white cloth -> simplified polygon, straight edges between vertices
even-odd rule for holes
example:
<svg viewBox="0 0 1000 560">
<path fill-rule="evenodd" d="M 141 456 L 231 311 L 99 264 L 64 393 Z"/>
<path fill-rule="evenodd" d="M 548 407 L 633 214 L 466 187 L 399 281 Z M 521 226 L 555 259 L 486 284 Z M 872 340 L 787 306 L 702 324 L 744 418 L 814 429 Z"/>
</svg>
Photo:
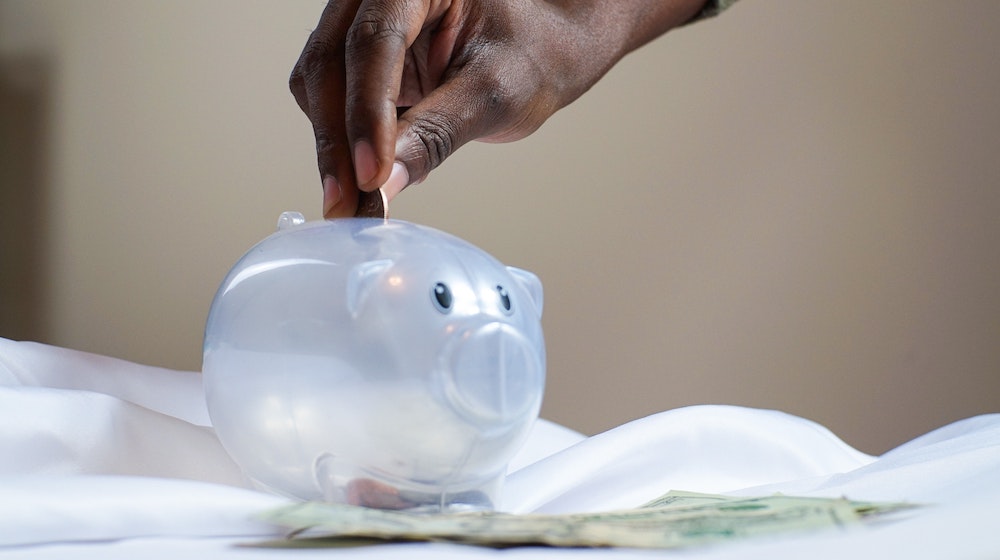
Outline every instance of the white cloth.
<svg viewBox="0 0 1000 560">
<path fill-rule="evenodd" d="M 0 339 L 0 558 L 105 558 L 164 557 L 299 558 L 311 551 L 247 550 L 231 546 L 235 539 L 272 536 L 276 530 L 253 521 L 252 515 L 285 500 L 251 489 L 212 433 L 198 373 L 170 371 L 43 345 Z M 684 551 L 680 554 L 708 558 L 796 556 L 837 558 L 849 555 L 938 558 L 1000 557 L 1000 538 L 995 537 L 995 508 L 1000 505 L 1000 415 L 985 415 L 944 427 L 876 458 L 858 452 L 816 423 L 779 412 L 723 406 L 699 406 L 663 412 L 588 438 L 557 425 L 540 420 L 520 455 L 512 461 L 501 507 L 516 512 L 592 511 L 638 505 L 671 489 L 742 494 L 846 495 L 859 500 L 905 500 L 930 504 L 893 523 L 851 531 L 754 540 L 732 545 Z M 491 556 L 501 552 L 446 545 L 394 546 L 392 554 L 416 558 Z M 615 557 L 648 556 L 648 552 L 515 549 L 501 554 L 525 558 L 588 554 Z M 385 555 L 385 549 L 375 547 L 340 551 L 357 557 Z"/>
</svg>

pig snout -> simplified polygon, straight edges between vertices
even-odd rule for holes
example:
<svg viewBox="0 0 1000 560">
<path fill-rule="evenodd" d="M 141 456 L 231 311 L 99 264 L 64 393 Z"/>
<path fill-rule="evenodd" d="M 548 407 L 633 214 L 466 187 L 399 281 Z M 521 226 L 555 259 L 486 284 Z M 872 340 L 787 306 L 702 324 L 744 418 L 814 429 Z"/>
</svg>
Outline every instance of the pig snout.
<svg viewBox="0 0 1000 560">
<path fill-rule="evenodd" d="M 477 424 L 501 428 L 510 424 L 521 422 L 529 411 L 537 412 L 541 399 L 540 387 L 544 373 L 543 353 L 517 329 L 509 324 L 491 322 L 464 330 L 442 351 L 443 381 L 446 398 L 461 416 Z"/>
</svg>

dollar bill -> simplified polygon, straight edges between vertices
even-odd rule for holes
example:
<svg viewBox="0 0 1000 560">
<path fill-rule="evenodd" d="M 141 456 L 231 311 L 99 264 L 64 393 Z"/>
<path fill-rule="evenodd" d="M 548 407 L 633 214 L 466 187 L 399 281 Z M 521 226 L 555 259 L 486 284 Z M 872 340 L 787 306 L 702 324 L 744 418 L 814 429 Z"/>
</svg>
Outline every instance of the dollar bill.
<svg viewBox="0 0 1000 560">
<path fill-rule="evenodd" d="M 438 541 L 497 547 L 542 545 L 560 547 L 625 547 L 662 549 L 694 546 L 755 536 L 841 527 L 856 523 L 867 517 L 913 507 L 909 504 L 860 502 L 844 499 L 818 498 L 777 495 L 758 497 L 734 497 L 673 491 L 636 509 L 591 513 L 563 514 L 511 514 L 495 512 L 419 513 L 380 510 L 353 506 L 311 502 L 292 505 L 265 512 L 263 520 L 290 530 L 290 538 L 258 544 L 266 546 L 313 547 L 353 546 L 375 542 Z"/>
</svg>

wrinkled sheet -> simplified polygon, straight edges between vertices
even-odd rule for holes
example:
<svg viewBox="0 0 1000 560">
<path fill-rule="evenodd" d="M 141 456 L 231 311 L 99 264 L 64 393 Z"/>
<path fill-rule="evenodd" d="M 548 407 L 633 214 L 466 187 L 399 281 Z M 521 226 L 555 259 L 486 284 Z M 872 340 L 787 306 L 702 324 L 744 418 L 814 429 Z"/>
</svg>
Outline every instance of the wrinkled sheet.
<svg viewBox="0 0 1000 560">
<path fill-rule="evenodd" d="M 252 520 L 256 512 L 285 503 L 285 499 L 255 490 L 227 455 L 212 431 L 198 373 L 173 371 L 44 345 L 0 339 L 0 558 L 176 558 L 182 556 L 224 558 L 299 558 L 316 554 L 381 558 L 388 552 L 403 558 L 592 556 L 626 558 L 664 554 L 648 551 L 523 548 L 501 551 L 443 544 L 390 545 L 330 551 L 244 549 L 232 544 L 279 535 L 274 528 Z M 669 552 L 674 555 L 702 558 L 844 557 L 850 555 L 926 558 L 1000 558 L 996 511 L 1000 504 L 1000 414 L 979 416 L 940 428 L 876 458 L 856 451 L 817 423 L 780 412 L 728 406 L 696 406 L 659 413 L 588 438 L 545 420 L 537 422 L 526 446 L 511 463 L 500 508 L 515 512 L 595 511 L 635 506 L 673 489 L 741 495 L 783 493 L 928 504 L 887 521 L 839 531 L 748 540 L 726 545 Z"/>
</svg>

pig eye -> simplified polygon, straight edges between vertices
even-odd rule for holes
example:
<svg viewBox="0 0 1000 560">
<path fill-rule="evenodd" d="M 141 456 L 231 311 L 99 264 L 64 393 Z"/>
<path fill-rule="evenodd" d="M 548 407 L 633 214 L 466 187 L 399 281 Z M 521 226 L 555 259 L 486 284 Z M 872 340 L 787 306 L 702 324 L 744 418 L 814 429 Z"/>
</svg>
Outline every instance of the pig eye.
<svg viewBox="0 0 1000 560">
<path fill-rule="evenodd" d="M 496 287 L 500 300 L 501 305 L 504 311 L 509 314 L 512 310 L 511 302 L 508 291 L 501 285 L 497 285 Z"/>
<path fill-rule="evenodd" d="M 438 310 L 442 313 L 449 313 L 451 309 L 453 301 L 453 297 L 450 289 L 446 284 L 439 282 L 434 285 L 432 292 L 432 300 Z"/>
</svg>

